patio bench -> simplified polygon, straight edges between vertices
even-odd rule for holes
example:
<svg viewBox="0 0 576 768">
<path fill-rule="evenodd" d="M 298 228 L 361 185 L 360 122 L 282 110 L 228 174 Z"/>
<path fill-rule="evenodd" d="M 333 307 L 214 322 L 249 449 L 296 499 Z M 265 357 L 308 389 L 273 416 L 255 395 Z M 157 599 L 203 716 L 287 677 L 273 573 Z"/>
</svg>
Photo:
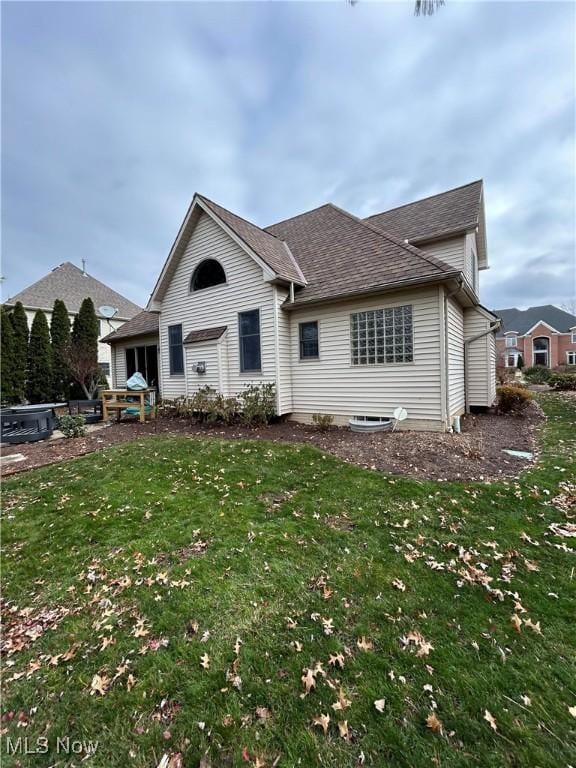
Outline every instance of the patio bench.
<svg viewBox="0 0 576 768">
<path fill-rule="evenodd" d="M 46 439 L 52 436 L 54 427 L 54 418 L 51 410 L 38 411 L 26 413 L 13 412 L 10 408 L 0 412 L 1 438 L 2 442 L 15 444 L 38 441 Z"/>
<path fill-rule="evenodd" d="M 86 425 L 96 423 L 102 420 L 102 401 L 98 399 L 92 399 L 90 400 L 73 400 L 69 401 L 68 409 L 70 415 L 80 415 L 84 416 Z"/>
</svg>

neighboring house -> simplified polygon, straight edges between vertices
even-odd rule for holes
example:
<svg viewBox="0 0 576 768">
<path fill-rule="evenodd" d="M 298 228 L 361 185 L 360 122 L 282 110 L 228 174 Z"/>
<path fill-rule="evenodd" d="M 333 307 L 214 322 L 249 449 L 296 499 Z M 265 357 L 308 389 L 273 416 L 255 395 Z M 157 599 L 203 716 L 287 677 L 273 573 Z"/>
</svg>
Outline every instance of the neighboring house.
<svg viewBox="0 0 576 768">
<path fill-rule="evenodd" d="M 551 368 L 576 365 L 576 316 L 551 305 L 546 305 L 522 310 L 513 308 L 494 311 L 502 321 L 502 325 L 497 335 L 497 345 L 499 360 L 507 367 L 516 367 L 520 356 L 525 366 L 541 365 Z"/>
<path fill-rule="evenodd" d="M 495 399 L 495 329 L 500 321 L 478 302 L 478 270 L 488 268 L 482 181 L 478 181 L 362 220 L 331 203 L 262 229 L 200 195 L 195 195 L 152 293 L 147 310 L 104 339 L 112 348 L 114 385 L 124 386 L 129 375 L 138 369 L 151 381 L 158 375 L 161 395 L 168 399 L 191 395 L 205 384 L 227 395 L 237 394 L 247 383 L 275 383 L 278 413 L 308 423 L 316 413 L 333 415 L 336 424 L 345 424 L 350 417 L 389 418 L 398 405 L 408 409 L 408 428 L 446 430 L 467 407 L 489 407 Z"/>
<path fill-rule="evenodd" d="M 39 309 L 44 311 L 50 324 L 54 300 L 59 299 L 64 301 L 68 310 L 71 322 L 79 311 L 82 301 L 89 296 L 93 301 L 99 321 L 101 334 L 105 335 L 119 328 L 123 323 L 142 311 L 140 307 L 70 262 L 64 262 L 42 278 L 6 301 L 4 306 L 11 307 L 18 301 L 22 301 L 30 327 L 35 313 Z M 98 343 L 98 359 L 101 368 L 106 375 L 110 375 L 111 354 L 109 344 Z M 100 310 L 101 307 L 112 307 L 117 311 L 112 318 L 105 317 Z"/>
</svg>

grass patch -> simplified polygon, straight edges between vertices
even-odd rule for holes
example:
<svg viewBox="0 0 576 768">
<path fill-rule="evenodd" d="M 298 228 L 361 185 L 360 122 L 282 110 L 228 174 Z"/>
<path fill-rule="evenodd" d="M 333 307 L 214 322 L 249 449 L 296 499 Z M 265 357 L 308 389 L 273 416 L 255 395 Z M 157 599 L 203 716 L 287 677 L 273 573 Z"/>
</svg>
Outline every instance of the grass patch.
<svg viewBox="0 0 576 768">
<path fill-rule="evenodd" d="M 310 448 L 284 444 L 208 441 L 183 437 L 148 439 L 22 475 L 4 483 L 3 560 L 5 643 L 10 651 L 3 664 L 2 765 L 41 766 L 78 764 L 84 755 L 56 754 L 57 737 L 99 742 L 87 765 L 109 768 L 157 766 L 164 755 L 186 766 L 348 766 L 558 766 L 573 763 L 576 750 L 574 624 L 575 587 L 573 540 L 553 534 L 548 525 L 570 523 L 570 484 L 575 482 L 575 406 L 556 395 L 541 398 L 549 419 L 541 432 L 541 463 L 518 482 L 467 484 L 420 482 L 362 470 Z M 39 736 L 47 739 L 47 754 L 7 754 L 18 738 L 26 736 L 31 749 Z M 304 673 L 316 685 L 305 697 Z M 382 713 L 373 703 L 385 699 Z"/>
</svg>

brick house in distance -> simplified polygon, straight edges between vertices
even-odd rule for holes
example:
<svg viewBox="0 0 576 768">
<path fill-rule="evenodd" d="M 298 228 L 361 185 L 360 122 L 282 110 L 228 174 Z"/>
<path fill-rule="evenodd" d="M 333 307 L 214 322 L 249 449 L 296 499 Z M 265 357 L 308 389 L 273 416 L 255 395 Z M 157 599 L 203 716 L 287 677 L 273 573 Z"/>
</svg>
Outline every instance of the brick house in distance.
<svg viewBox="0 0 576 768">
<path fill-rule="evenodd" d="M 576 366 L 576 316 L 571 314 L 552 305 L 545 305 L 521 310 L 514 308 L 499 310 L 493 312 L 501 319 L 502 324 L 497 334 L 496 340 L 498 364 L 502 364 L 506 367 L 516 367 L 520 356 L 525 366 L 541 365 L 553 369 L 568 366 Z"/>
</svg>

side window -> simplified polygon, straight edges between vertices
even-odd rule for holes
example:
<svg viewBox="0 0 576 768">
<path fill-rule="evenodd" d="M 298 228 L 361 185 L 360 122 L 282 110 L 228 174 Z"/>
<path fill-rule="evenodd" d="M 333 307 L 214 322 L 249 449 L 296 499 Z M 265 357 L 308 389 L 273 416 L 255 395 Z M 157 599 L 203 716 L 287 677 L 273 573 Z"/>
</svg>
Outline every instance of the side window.
<svg viewBox="0 0 576 768">
<path fill-rule="evenodd" d="M 318 321 L 310 321 L 299 323 L 299 337 L 300 359 L 317 359 L 319 356 Z"/>
<path fill-rule="evenodd" d="M 213 259 L 206 259 L 198 265 L 191 279 L 190 290 L 195 291 L 202 290 L 217 285 L 226 283 L 226 276 L 223 268 L 219 262 Z"/>
<path fill-rule="evenodd" d="M 182 325 L 180 324 L 168 326 L 169 355 L 170 373 L 172 375 L 180 375 L 184 373 L 183 351 L 182 340 Z"/>
<path fill-rule="evenodd" d="M 240 355 L 240 366 L 241 372 L 261 371 L 260 319 L 259 309 L 239 313 L 239 333 Z"/>
</svg>

